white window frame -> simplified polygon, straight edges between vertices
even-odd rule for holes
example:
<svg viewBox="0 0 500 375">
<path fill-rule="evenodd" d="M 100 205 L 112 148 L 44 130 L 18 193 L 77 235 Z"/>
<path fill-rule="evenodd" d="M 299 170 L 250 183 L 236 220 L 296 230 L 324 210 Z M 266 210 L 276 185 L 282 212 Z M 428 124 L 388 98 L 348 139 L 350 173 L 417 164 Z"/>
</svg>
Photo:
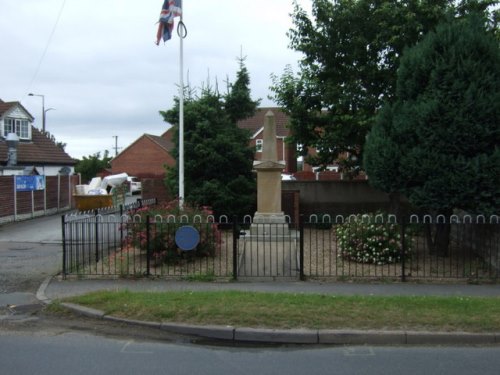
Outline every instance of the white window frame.
<svg viewBox="0 0 500 375">
<path fill-rule="evenodd" d="M 29 125 L 29 121 L 25 119 L 21 119 L 17 118 L 8 117 L 4 119 L 4 138 L 10 133 L 14 133 L 18 135 L 20 139 L 30 139 Z"/>
<path fill-rule="evenodd" d="M 262 153 L 263 149 L 263 141 L 264 143 L 263 139 L 256 139 L 255 148 L 256 148 L 256 152 Z"/>
<path fill-rule="evenodd" d="M 6 137 L 9 133 L 13 133 L 14 131 L 14 119 L 10 118 L 6 118 L 5 117 L 4 122 L 3 131 L 4 129 L 3 136 Z"/>
</svg>

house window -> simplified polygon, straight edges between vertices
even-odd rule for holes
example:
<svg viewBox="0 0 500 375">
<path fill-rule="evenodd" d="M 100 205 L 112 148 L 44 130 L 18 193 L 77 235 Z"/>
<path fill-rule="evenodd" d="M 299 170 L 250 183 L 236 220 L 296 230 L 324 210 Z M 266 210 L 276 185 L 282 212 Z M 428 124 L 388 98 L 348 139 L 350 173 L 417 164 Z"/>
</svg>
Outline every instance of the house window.
<svg viewBox="0 0 500 375">
<path fill-rule="evenodd" d="M 6 118 L 4 122 L 4 136 L 6 137 L 9 133 L 13 133 L 14 131 L 14 120 L 10 118 Z"/>
<path fill-rule="evenodd" d="M 4 124 L 4 134 L 5 138 L 9 133 L 14 133 L 18 135 L 21 139 L 28 139 L 29 137 L 29 124 L 27 120 L 20 119 L 6 118 Z"/>
<path fill-rule="evenodd" d="M 257 139 L 256 142 L 256 152 L 262 152 L 263 148 L 263 139 Z"/>
</svg>

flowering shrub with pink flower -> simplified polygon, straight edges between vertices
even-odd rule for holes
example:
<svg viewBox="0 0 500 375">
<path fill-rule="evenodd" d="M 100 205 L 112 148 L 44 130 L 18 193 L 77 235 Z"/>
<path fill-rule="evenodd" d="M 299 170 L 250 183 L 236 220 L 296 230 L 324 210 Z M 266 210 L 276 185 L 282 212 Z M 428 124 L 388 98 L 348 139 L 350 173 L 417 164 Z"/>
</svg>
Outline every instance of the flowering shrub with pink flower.
<svg viewBox="0 0 500 375">
<path fill-rule="evenodd" d="M 159 205 L 140 208 L 129 213 L 131 219 L 127 225 L 127 240 L 128 244 L 147 252 L 149 242 L 149 256 L 158 264 L 165 262 L 173 262 L 190 257 L 205 257 L 214 256 L 219 252 L 221 245 L 221 235 L 217 225 L 213 220 L 212 211 L 207 207 L 194 207 L 184 204 L 183 209 L 179 209 L 178 199 Z M 175 241 L 175 234 L 179 228 L 186 225 L 193 226 L 200 233 L 200 241 L 195 249 L 186 253 L 179 249 Z"/>
<path fill-rule="evenodd" d="M 400 262 L 402 258 L 401 249 L 401 230 L 399 225 L 389 222 L 387 215 L 370 213 L 351 217 L 349 221 L 337 226 L 336 230 L 337 242 L 340 249 L 339 257 L 361 263 L 369 263 L 379 265 L 395 263 Z M 405 256 L 409 256 L 411 240 L 409 236 L 405 237 L 406 247 L 406 251 Z"/>
</svg>

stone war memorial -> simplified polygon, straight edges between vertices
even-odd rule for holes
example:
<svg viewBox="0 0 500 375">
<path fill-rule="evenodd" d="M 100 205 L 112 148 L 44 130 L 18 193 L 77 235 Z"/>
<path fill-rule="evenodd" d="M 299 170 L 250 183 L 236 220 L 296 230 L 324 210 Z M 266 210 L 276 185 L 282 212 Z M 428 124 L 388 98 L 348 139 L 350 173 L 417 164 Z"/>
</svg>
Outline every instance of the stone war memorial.
<svg viewBox="0 0 500 375">
<path fill-rule="evenodd" d="M 273 112 L 266 112 L 263 137 L 262 159 L 254 162 L 254 168 L 257 173 L 257 211 L 254 216 L 249 230 L 242 232 L 238 246 L 240 250 L 238 273 L 238 277 L 253 276 L 261 277 L 265 279 L 271 279 L 275 277 L 287 277 L 296 278 L 298 274 L 298 232 L 289 228 L 289 219 L 281 209 L 281 175 L 285 165 L 278 161 L 275 118 Z"/>
</svg>

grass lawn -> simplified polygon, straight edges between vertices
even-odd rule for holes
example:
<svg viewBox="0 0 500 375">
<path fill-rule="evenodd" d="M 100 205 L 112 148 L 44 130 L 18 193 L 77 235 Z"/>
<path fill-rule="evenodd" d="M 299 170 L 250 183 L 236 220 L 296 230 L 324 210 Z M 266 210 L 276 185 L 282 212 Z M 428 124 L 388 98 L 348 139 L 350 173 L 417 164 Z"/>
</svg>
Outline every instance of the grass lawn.
<svg viewBox="0 0 500 375">
<path fill-rule="evenodd" d="M 70 302 L 104 311 L 106 314 L 138 320 L 197 324 L 230 325 L 239 327 L 282 328 L 340 329 L 372 329 L 482 332 L 500 332 L 500 298 L 432 297 L 339 296 L 314 294 L 260 293 L 231 291 L 211 292 L 185 292 L 143 293 L 125 291 L 121 292 L 97 292 L 82 296 L 65 299 L 64 302 Z"/>
</svg>

